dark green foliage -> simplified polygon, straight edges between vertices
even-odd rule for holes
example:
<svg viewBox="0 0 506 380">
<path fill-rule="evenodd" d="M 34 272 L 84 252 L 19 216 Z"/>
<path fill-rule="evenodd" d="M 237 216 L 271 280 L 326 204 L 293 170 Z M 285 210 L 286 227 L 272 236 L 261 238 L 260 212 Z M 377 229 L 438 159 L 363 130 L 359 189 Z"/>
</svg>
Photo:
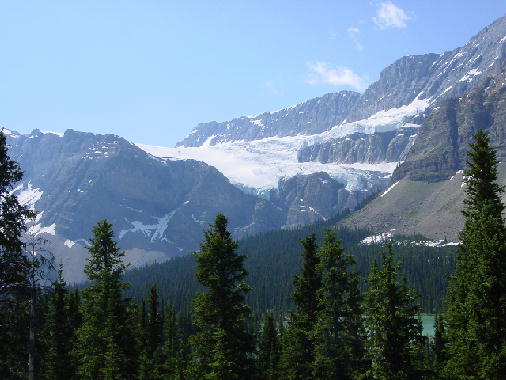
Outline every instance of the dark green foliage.
<svg viewBox="0 0 506 380">
<path fill-rule="evenodd" d="M 398 279 L 400 264 L 393 264 L 393 253 L 391 244 L 386 245 L 387 252 L 382 254 L 381 267 L 374 261 L 367 281 L 368 287 L 365 297 L 363 310 L 367 335 L 368 356 L 371 362 L 371 368 L 368 375 L 373 379 L 390 380 L 409 380 L 419 378 L 419 370 L 417 363 L 421 355 L 420 351 L 423 343 L 421 321 L 417 319 L 420 309 L 413 291 L 405 282 L 399 283 Z"/>
<path fill-rule="evenodd" d="M 16 196 L 12 192 L 15 184 L 22 179 L 22 172 L 17 162 L 10 160 L 8 155 L 5 135 L 0 130 L 0 327 L 0 378 L 11 379 L 23 378 L 26 370 L 28 329 L 28 300 L 30 296 L 29 271 L 29 262 L 23 254 L 24 245 L 21 239 L 22 234 L 26 229 L 25 220 L 33 218 L 34 214 L 27 207 L 20 205 Z"/>
<path fill-rule="evenodd" d="M 441 375 L 443 369 L 447 362 L 448 358 L 446 350 L 447 341 L 445 331 L 445 322 L 441 314 L 437 314 L 435 319 L 434 336 L 432 346 L 433 366 L 433 370 L 436 375 Z"/>
<path fill-rule="evenodd" d="M 312 365 L 314 358 L 314 339 L 312 335 L 319 307 L 317 293 L 321 286 L 321 278 L 318 270 L 319 260 L 317 252 L 316 235 L 312 234 L 301 241 L 304 248 L 303 259 L 301 274 L 294 277 L 294 288 L 293 299 L 295 306 L 295 310 L 291 313 L 289 324 L 283 338 L 281 362 L 282 374 L 282 379 L 308 379 L 312 377 Z"/>
<path fill-rule="evenodd" d="M 285 312 L 293 308 L 292 294 L 294 289 L 293 277 L 300 272 L 303 248 L 300 243 L 300 239 L 315 231 L 318 240 L 323 236 L 324 228 L 331 225 L 323 223 L 295 230 L 273 231 L 240 241 L 239 253 L 247 256 L 244 262 L 245 267 L 249 274 L 248 281 L 254 289 L 246 295 L 246 301 L 253 311 L 253 316 L 257 322 L 261 321 L 266 310 L 275 309 L 279 312 Z M 442 301 L 446 294 L 447 276 L 453 272 L 456 248 L 451 246 L 439 248 L 407 245 L 396 246 L 396 255 L 402 259 L 402 272 L 406 274 L 409 282 L 421 296 L 420 302 L 424 313 L 434 313 L 441 310 Z M 156 278 L 159 292 L 170 301 L 182 316 L 188 315 L 192 298 L 196 292 L 202 288 L 195 279 L 195 260 L 190 256 L 176 258 L 162 264 L 155 264 L 145 268 L 130 270 L 125 273 L 125 278 L 131 285 L 126 294 L 140 300 L 149 294 L 152 279 Z M 377 245 L 364 246 L 357 244 L 365 237 L 371 235 L 370 231 L 340 229 L 336 231 L 345 251 L 354 256 L 356 263 L 356 269 L 361 279 L 360 288 L 364 289 L 363 279 L 367 276 L 372 260 L 380 254 L 382 248 Z M 413 240 L 427 240 L 421 237 L 414 236 L 406 239 Z"/>
<path fill-rule="evenodd" d="M 123 252 L 117 247 L 113 237 L 112 225 L 103 219 L 93 229 L 93 236 L 89 250 L 90 256 L 85 267 L 85 273 L 93 283 L 82 292 L 82 305 L 83 323 L 77 332 L 78 340 L 75 354 L 79 361 L 77 372 L 80 379 L 126 379 L 131 378 L 131 374 L 136 373 L 135 347 L 136 343 L 133 337 L 131 316 L 129 312 L 127 302 L 121 294 L 125 286 L 121 279 L 125 266 L 122 262 Z"/>
<path fill-rule="evenodd" d="M 49 310 L 46 317 L 46 325 L 44 330 L 45 338 L 47 343 L 46 352 L 43 362 L 44 366 L 44 374 L 47 379 L 58 380 L 64 380 L 72 378 L 75 372 L 74 362 L 71 353 L 75 343 L 75 333 L 71 317 L 73 305 L 69 304 L 72 302 L 62 276 L 62 267 L 59 268 L 58 277 L 53 286 L 53 293 L 50 301 Z"/>
<path fill-rule="evenodd" d="M 314 358 L 313 373 L 315 378 L 324 380 L 339 379 L 353 379 L 354 375 L 362 370 L 361 363 L 364 352 L 363 341 L 365 337 L 362 325 L 362 318 L 359 304 L 360 298 L 357 273 L 352 272 L 351 268 L 354 264 L 354 258 L 345 254 L 334 231 L 327 230 L 323 240 L 323 244 L 318 253 L 320 261 L 318 271 L 321 278 L 321 286 L 317 293 L 318 305 L 313 335 L 314 343 Z"/>
<path fill-rule="evenodd" d="M 497 160 L 495 152 L 491 149 L 488 136 L 480 130 L 475 137 L 475 143 L 471 144 L 468 156 L 468 167 L 465 171 L 466 192 L 465 207 L 463 211 L 465 218 L 465 224 L 460 236 L 462 243 L 457 255 L 457 269 L 452 279 L 448 294 L 448 309 L 445 318 L 447 324 L 448 360 L 445 373 L 448 378 L 463 379 L 486 379 L 490 380 L 506 378 L 506 232 L 505 221 L 502 215 L 505 208 L 500 199 L 500 194 L 505 190 L 497 184 Z"/>
<path fill-rule="evenodd" d="M 272 311 L 266 313 L 261 332 L 259 342 L 259 353 L 258 358 L 259 378 L 267 380 L 277 380 L 280 376 L 279 372 L 280 344 L 279 334 L 276 328 L 274 318 Z"/>
<path fill-rule="evenodd" d="M 159 299 L 156 285 L 153 285 L 150 290 L 149 311 L 149 316 L 146 327 L 147 331 L 147 344 L 148 354 L 151 358 L 156 351 L 161 345 L 163 338 L 163 323 L 162 316 L 159 309 Z"/>
<path fill-rule="evenodd" d="M 179 380 L 186 379 L 185 371 L 188 363 L 189 351 L 189 347 L 187 343 L 187 337 L 184 335 L 179 323 L 176 312 L 171 304 L 169 304 L 166 311 L 164 321 L 165 321 L 164 332 L 165 339 L 157 358 L 160 364 L 157 371 L 159 377 L 165 379 Z"/>
<path fill-rule="evenodd" d="M 243 266 L 244 256 L 236 254 L 237 244 L 231 238 L 230 234 L 227 230 L 227 219 L 219 213 L 210 229 L 204 233 L 205 239 L 199 252 L 195 254 L 197 264 L 196 277 L 206 290 L 198 293 L 194 300 L 193 314 L 198 332 L 191 339 L 193 351 L 193 376 L 197 378 L 222 380 L 235 379 L 247 379 L 254 377 L 253 364 L 251 358 L 254 350 L 252 336 L 246 330 L 246 319 L 249 313 L 249 308 L 244 304 L 245 294 L 251 288 L 243 282 L 247 274 Z"/>
</svg>

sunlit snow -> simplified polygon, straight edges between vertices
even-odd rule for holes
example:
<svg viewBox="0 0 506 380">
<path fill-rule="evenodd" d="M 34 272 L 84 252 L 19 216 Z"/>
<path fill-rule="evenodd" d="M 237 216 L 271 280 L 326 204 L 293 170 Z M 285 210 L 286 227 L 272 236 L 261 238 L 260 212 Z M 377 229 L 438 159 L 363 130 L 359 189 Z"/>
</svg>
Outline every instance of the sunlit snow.
<svg viewBox="0 0 506 380">
<path fill-rule="evenodd" d="M 145 224 L 140 221 L 131 221 L 130 223 L 133 228 L 129 229 L 121 230 L 119 234 L 119 238 L 121 239 L 128 233 L 132 233 L 141 232 L 153 242 L 157 240 L 163 241 L 167 241 L 163 234 L 167 228 L 170 220 L 172 218 L 176 211 L 174 210 L 160 218 L 156 217 L 157 223 L 149 225 Z"/>
<path fill-rule="evenodd" d="M 382 197 L 383 197 L 391 191 L 399 182 L 400 181 L 398 181 L 393 184 L 386 190 L 379 196 Z"/>
<path fill-rule="evenodd" d="M 371 171 L 383 173 L 386 178 L 390 175 L 398 164 L 397 162 L 388 162 L 373 164 L 356 163 L 352 164 L 344 164 L 297 161 L 297 152 L 301 147 L 324 142 L 330 139 L 342 137 L 358 132 L 370 134 L 395 130 L 401 127 L 417 127 L 418 125 L 407 122 L 410 118 L 424 111 L 429 104 L 430 99 L 421 99 L 417 97 L 411 104 L 378 112 L 368 118 L 353 122 L 344 122 L 320 134 L 279 137 L 272 137 L 251 141 L 238 140 L 211 145 L 214 136 L 210 136 L 201 147 L 170 147 L 152 146 L 141 144 L 135 144 L 150 154 L 157 157 L 180 159 L 193 159 L 201 161 L 215 167 L 227 177 L 232 183 L 263 191 L 277 187 L 280 178 L 294 176 L 298 174 L 310 174 L 318 172 L 327 172 L 332 177 L 345 184 L 348 190 L 363 190 L 363 183 L 358 177 L 368 179 Z"/>
<path fill-rule="evenodd" d="M 64 245 L 68 247 L 68 248 L 72 248 L 76 243 L 75 242 L 70 240 L 66 240 L 64 243 Z"/>
</svg>

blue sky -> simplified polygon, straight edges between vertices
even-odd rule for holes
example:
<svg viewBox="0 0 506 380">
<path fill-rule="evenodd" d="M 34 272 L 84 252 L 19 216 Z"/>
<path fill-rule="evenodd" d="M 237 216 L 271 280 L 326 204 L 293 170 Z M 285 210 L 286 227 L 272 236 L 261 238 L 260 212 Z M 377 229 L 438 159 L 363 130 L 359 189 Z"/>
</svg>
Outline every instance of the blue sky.
<svg viewBox="0 0 506 380">
<path fill-rule="evenodd" d="M 77 1 L 32 0 L 14 1 L 0 0 L 0 126 L 24 133 L 36 128 L 61 132 L 69 128 L 97 133 L 115 133 L 132 141 L 155 145 L 173 145 L 187 135 L 196 124 L 214 120 L 219 121 L 285 107 L 326 93 L 347 89 L 360 90 L 378 78 L 381 69 L 403 55 L 443 52 L 462 45 L 473 35 L 506 12 L 505 0 L 372 1 L 362 0 L 306 1 L 259 1 L 83 0 Z"/>
</svg>

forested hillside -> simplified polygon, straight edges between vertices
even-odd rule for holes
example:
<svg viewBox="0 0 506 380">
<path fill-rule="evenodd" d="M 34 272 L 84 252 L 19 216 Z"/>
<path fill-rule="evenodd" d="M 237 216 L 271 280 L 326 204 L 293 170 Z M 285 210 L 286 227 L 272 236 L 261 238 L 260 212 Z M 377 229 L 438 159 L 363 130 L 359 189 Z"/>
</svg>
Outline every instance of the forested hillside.
<svg viewBox="0 0 506 380">
<path fill-rule="evenodd" d="M 254 289 L 247 295 L 247 303 L 260 314 L 269 309 L 275 308 L 281 311 L 287 311 L 292 305 L 291 294 L 293 290 L 293 276 L 299 272 L 303 248 L 299 241 L 314 232 L 320 241 L 326 229 L 335 225 L 337 218 L 330 221 L 318 223 L 298 229 L 274 231 L 261 234 L 239 241 L 238 252 L 246 256 L 245 267 L 249 273 L 248 282 Z M 402 271 L 419 294 L 423 313 L 434 313 L 440 311 L 446 290 L 448 275 L 453 272 L 455 263 L 455 246 L 433 247 L 415 244 L 426 239 L 420 236 L 413 236 L 398 240 L 394 247 L 396 254 L 402 261 Z M 189 310 L 190 300 L 199 287 L 194 275 L 195 269 L 195 259 L 191 256 L 172 259 L 168 262 L 125 272 L 125 280 L 132 285 L 126 292 L 138 300 L 147 296 L 152 283 L 156 283 L 162 294 L 180 310 Z M 383 244 L 360 245 L 362 239 L 372 234 L 364 230 L 338 229 L 337 234 L 347 252 L 353 255 L 356 261 L 356 269 L 363 280 L 368 275 L 371 262 L 384 250 Z"/>
</svg>

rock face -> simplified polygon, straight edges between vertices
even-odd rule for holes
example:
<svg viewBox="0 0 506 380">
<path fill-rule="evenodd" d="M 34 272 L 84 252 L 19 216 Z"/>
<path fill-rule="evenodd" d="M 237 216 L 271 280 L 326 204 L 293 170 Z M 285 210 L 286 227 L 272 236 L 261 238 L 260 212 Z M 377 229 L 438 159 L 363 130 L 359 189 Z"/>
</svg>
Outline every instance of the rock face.
<svg viewBox="0 0 506 380">
<path fill-rule="evenodd" d="M 411 128 L 407 127 L 392 131 L 371 134 L 357 133 L 352 134 L 345 137 L 334 139 L 301 148 L 298 152 L 298 161 L 302 162 L 317 161 L 323 163 L 335 162 L 340 163 L 374 163 L 403 161 L 414 142 L 418 132 L 418 128 Z"/>
<path fill-rule="evenodd" d="M 216 122 L 204 123 L 199 124 L 178 146 L 200 146 L 210 139 L 209 143 L 214 144 L 227 141 L 240 140 L 251 141 L 276 136 L 293 136 L 301 133 L 306 134 L 314 134 L 323 132 L 331 126 L 341 123 L 346 117 L 360 97 L 358 93 L 350 91 L 341 91 L 341 92 L 328 94 L 308 101 L 301 104 L 274 112 L 265 112 L 255 116 L 245 116 L 221 123 Z"/>
<path fill-rule="evenodd" d="M 327 173 L 322 172 L 309 175 L 300 175 L 280 181 L 278 190 L 272 192 L 271 199 L 274 204 L 284 211 L 286 218 L 284 228 L 295 227 L 322 220 L 327 220 L 337 214 L 346 210 L 350 211 L 354 210 L 361 201 L 363 201 L 368 194 L 367 192 L 351 192 L 345 189 L 345 186 L 330 177 Z"/>
<path fill-rule="evenodd" d="M 236 238 L 272 229 L 287 228 L 329 218 L 345 210 L 353 211 L 362 200 L 387 187 L 392 169 L 398 161 L 405 161 L 393 173 L 393 182 L 400 180 L 401 185 L 356 214 L 351 222 L 379 230 L 399 228 L 414 232 L 421 225 L 429 231 L 431 226 L 421 208 L 437 207 L 438 220 L 446 220 L 448 188 L 433 182 L 448 178 L 463 167 L 468 144 L 474 132 L 481 128 L 488 132 L 502 159 L 506 158 L 506 76 L 503 71 L 506 54 L 506 17 L 502 17 L 474 37 L 464 46 L 447 53 L 403 57 L 382 71 L 379 79 L 362 94 L 346 91 L 326 95 L 283 110 L 234 119 L 228 122 L 199 124 L 180 144 L 181 149 L 196 149 L 223 146 L 222 154 L 235 159 L 242 158 L 245 165 L 253 162 L 270 167 L 266 175 L 276 174 L 275 181 L 265 181 L 262 198 L 254 193 L 260 188 L 238 181 L 234 185 L 214 167 L 191 159 L 157 158 L 118 136 L 83 133 L 70 130 L 62 135 L 34 130 L 31 135 L 21 135 L 7 131 L 11 157 L 20 163 L 25 173 L 24 182 L 16 188 L 16 195 L 40 213 L 30 232 L 51 234 L 63 252 L 65 247 L 82 262 L 83 250 L 76 245 L 84 245 L 97 221 L 106 217 L 113 224 L 121 247 L 140 257 L 150 253 L 155 260 L 197 250 L 204 231 L 219 212 L 225 213 Z M 251 177 L 259 178 L 259 166 L 250 165 L 247 170 L 237 167 Z M 409 213 L 404 216 L 393 211 L 401 199 Z M 419 180 L 424 181 L 426 193 L 413 197 Z M 452 183 L 451 189 L 457 194 L 461 184 Z M 383 163 L 390 163 L 389 172 L 382 171 Z M 347 170 L 335 170 L 341 164 Z M 413 223 L 406 223 L 406 218 L 413 218 Z M 251 193 L 240 190 L 241 185 Z"/>
<path fill-rule="evenodd" d="M 184 146 L 199 146 L 205 143 L 215 144 L 221 142 L 239 140 L 251 141 L 274 136 L 294 136 L 300 134 L 309 135 L 325 131 L 344 122 L 351 122 L 365 119 L 378 112 L 407 105 L 417 99 L 430 99 L 429 109 L 439 106 L 445 99 L 461 96 L 476 86 L 482 78 L 499 74 L 506 56 L 506 17 L 501 17 L 476 35 L 464 46 L 442 54 L 431 54 L 407 56 L 398 60 L 383 70 L 378 81 L 370 85 L 363 94 L 347 91 L 330 94 L 279 111 L 262 113 L 255 116 L 237 118 L 227 122 L 202 123 L 195 127 L 189 136 L 177 145 Z M 424 119 L 422 113 L 419 118 Z"/>
<path fill-rule="evenodd" d="M 112 135 L 96 135 L 69 130 L 61 137 L 36 130 L 29 136 L 11 134 L 8 138 L 10 156 L 19 162 L 25 173 L 24 181 L 18 191 L 25 199 L 31 196 L 37 211 L 43 212 L 35 229 L 54 232 L 72 241 L 82 242 L 91 236 L 91 229 L 98 220 L 106 218 L 113 224 L 121 245 L 125 249 L 136 248 L 158 250 L 173 255 L 191 251 L 197 248 L 203 230 L 209 226 L 217 213 L 222 212 L 229 216 L 231 229 L 243 233 L 255 233 L 267 229 L 278 228 L 282 223 L 282 214 L 270 202 L 244 193 L 234 186 L 216 169 L 201 162 L 190 160 L 175 161 L 156 159 L 122 138 Z"/>
<path fill-rule="evenodd" d="M 35 208 L 39 215 L 31 229 L 31 233 L 44 233 L 56 236 L 58 241 L 67 241 L 66 246 L 75 250 L 75 243 L 85 245 L 93 227 L 100 219 L 107 219 L 113 224 L 119 244 L 123 249 L 156 252 L 155 258 L 160 261 L 160 252 L 168 257 L 197 250 L 202 237 L 202 233 L 213 221 L 216 214 L 223 213 L 229 218 L 231 230 L 236 238 L 268 230 L 303 224 L 323 218 L 328 218 L 345 209 L 353 209 L 363 197 L 362 192 L 347 191 L 344 186 L 324 173 L 314 176 L 301 176 L 281 181 L 278 190 L 271 190 L 271 200 L 243 192 L 213 167 L 199 161 L 162 159 L 154 157 L 122 138 L 114 135 L 97 135 L 69 130 L 62 135 L 34 130 L 29 136 L 8 132 L 9 155 L 20 164 L 25 174 L 22 182 L 15 191 L 23 202 Z M 316 188 L 322 191 L 323 196 L 311 192 Z M 307 199 L 296 204 L 296 199 Z"/>
<path fill-rule="evenodd" d="M 494 77 L 485 79 L 471 92 L 459 99 L 449 99 L 431 114 L 424 123 L 419 135 L 415 143 L 401 166 L 397 168 L 393 175 L 393 182 L 408 176 L 411 180 L 419 180 L 436 181 L 450 178 L 455 172 L 464 168 L 466 161 L 466 154 L 473 135 L 481 128 L 490 135 L 492 145 L 498 152 L 498 157 L 502 159 L 506 158 L 506 71 Z"/>
</svg>

